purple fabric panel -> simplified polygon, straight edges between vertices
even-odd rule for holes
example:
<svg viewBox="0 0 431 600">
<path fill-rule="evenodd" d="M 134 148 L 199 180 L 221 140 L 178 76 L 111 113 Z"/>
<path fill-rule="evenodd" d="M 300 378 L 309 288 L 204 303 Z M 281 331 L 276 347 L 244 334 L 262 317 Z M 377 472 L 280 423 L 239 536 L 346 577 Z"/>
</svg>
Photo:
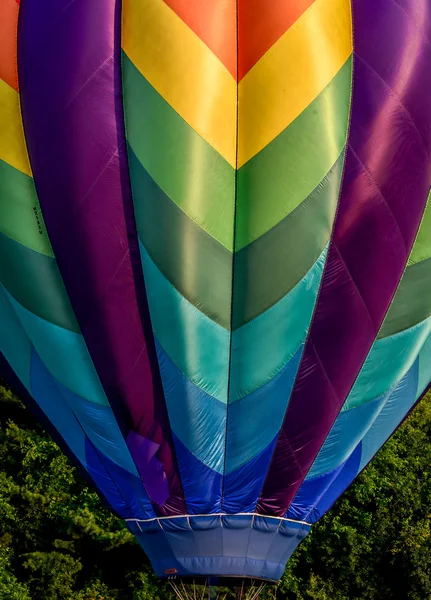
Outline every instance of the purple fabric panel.
<svg viewBox="0 0 431 600">
<path fill-rule="evenodd" d="M 126 436 L 130 430 L 158 446 L 155 458 L 162 466 L 171 493 L 163 506 L 157 506 L 157 500 L 165 495 L 164 487 L 154 495 L 155 510 L 160 514 L 177 514 L 186 511 L 178 475 L 145 296 L 127 167 L 121 90 L 120 55 L 121 3 L 116 0 L 45 0 L 42 9 L 39 0 L 25 0 L 20 9 L 18 52 L 20 87 L 23 119 L 32 168 L 43 214 L 58 263 L 77 318 L 104 388 Z M 138 452 L 135 461 L 143 479 L 147 477 L 145 460 L 141 465 Z"/>
<path fill-rule="evenodd" d="M 369 352 L 402 274 L 423 212 L 431 181 L 431 46 L 408 12 L 408 1 L 402 7 L 386 0 L 352 0 L 355 48 L 351 127 L 345 170 L 338 211 L 319 297 L 301 365 L 257 509 L 261 513 L 282 516 L 292 500 L 322 445 Z M 431 20 L 431 4 L 421 0 L 424 31 L 429 31 Z"/>
</svg>

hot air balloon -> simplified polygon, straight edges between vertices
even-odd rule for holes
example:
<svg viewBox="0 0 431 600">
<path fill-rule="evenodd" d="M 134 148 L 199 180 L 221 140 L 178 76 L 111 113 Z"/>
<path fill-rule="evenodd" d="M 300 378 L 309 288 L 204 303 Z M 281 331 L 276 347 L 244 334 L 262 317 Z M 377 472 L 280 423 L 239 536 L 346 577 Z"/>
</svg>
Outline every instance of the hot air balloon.
<svg viewBox="0 0 431 600">
<path fill-rule="evenodd" d="M 0 7 L 0 341 L 3 376 L 38 415 L 91 484 L 137 537 L 159 577 L 171 578 L 178 591 L 185 580 L 278 582 L 295 547 L 367 464 L 429 387 L 431 378 L 431 211 L 428 203 L 431 180 L 431 3 L 427 0 L 122 0 L 2 0 Z"/>
</svg>

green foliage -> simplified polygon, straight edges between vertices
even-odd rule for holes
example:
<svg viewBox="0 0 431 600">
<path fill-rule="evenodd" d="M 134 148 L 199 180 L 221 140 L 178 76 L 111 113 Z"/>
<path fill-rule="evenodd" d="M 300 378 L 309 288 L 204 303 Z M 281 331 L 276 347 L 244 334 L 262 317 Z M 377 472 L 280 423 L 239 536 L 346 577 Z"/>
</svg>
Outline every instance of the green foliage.
<svg viewBox="0 0 431 600">
<path fill-rule="evenodd" d="M 6 389 L 0 387 L 0 600 L 172 600 L 172 592 L 154 576 L 143 552 L 123 524 L 102 506 L 97 494 L 87 487 L 68 460 L 17 399 Z M 431 396 L 423 401 L 404 425 L 388 443 L 357 481 L 312 531 L 292 557 L 277 591 L 277 600 L 356 600 L 380 599 L 427 600 L 431 594 Z M 269 589 L 262 598 L 273 598 L 273 590 Z"/>
</svg>

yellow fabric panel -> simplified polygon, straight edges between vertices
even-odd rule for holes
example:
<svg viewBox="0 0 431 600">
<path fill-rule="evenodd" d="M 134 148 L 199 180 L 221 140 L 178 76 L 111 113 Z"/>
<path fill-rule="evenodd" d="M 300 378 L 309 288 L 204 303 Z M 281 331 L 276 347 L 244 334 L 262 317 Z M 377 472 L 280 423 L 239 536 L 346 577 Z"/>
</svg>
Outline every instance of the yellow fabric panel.
<svg viewBox="0 0 431 600">
<path fill-rule="evenodd" d="M 346 61 L 352 52 L 352 28 L 350 0 L 316 0 L 311 6 L 269 50 L 241 81 L 239 87 L 239 134 L 238 167 L 240 167 L 267 145 L 293 121 L 318 95 L 330 82 Z"/>
<path fill-rule="evenodd" d="M 19 96 L 16 90 L 0 79 L 0 159 L 26 174 L 31 176 L 31 171 L 27 153 L 22 124 L 19 100 Z"/>
<path fill-rule="evenodd" d="M 123 0 L 123 49 L 137 68 L 147 80 L 196 132 L 212 146 L 235 168 L 236 160 L 236 82 L 226 68 L 193 31 L 161 0 Z"/>
</svg>

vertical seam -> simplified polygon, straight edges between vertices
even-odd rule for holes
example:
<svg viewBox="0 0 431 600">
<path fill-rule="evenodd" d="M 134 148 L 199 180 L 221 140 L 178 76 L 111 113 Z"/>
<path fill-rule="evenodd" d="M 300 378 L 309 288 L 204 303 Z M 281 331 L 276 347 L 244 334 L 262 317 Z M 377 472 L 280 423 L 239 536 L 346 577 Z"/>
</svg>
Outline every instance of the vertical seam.
<svg viewBox="0 0 431 600">
<path fill-rule="evenodd" d="M 230 334 L 229 345 L 228 379 L 227 392 L 226 415 L 225 438 L 224 459 L 224 463 L 220 506 L 223 511 L 225 489 L 225 483 L 227 459 L 228 426 L 229 408 L 229 402 L 231 386 L 232 364 L 233 328 L 234 306 L 235 257 L 236 237 L 237 202 L 238 188 L 238 166 L 239 144 L 239 82 L 238 78 L 239 68 L 239 0 L 236 0 L 235 4 L 236 50 L 236 124 L 235 147 L 235 163 L 234 186 L 233 226 L 232 263 L 231 292 Z"/>
</svg>

